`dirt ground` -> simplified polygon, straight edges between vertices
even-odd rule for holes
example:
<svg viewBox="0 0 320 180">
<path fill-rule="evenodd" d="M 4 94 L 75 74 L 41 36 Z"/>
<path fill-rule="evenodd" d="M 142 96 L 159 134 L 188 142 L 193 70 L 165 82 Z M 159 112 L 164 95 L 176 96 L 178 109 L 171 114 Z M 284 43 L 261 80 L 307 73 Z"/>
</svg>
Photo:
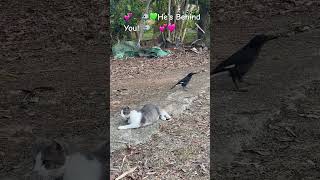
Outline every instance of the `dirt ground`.
<svg viewBox="0 0 320 180">
<path fill-rule="evenodd" d="M 0 54 L 0 180 L 3 176 L 16 177 L 21 180 L 28 176 L 32 168 L 31 153 L 31 145 L 39 138 L 58 139 L 77 143 L 85 148 L 93 146 L 108 138 L 106 88 L 108 83 L 106 46 L 100 39 L 107 30 L 100 23 L 104 16 L 103 12 L 105 8 L 104 4 L 99 2 L 79 1 L 58 2 L 48 1 L 42 2 L 29 0 L 21 2 L 15 1 L 0 1 L 0 39 L 1 43 Z"/>
<path fill-rule="evenodd" d="M 126 179 L 169 179 L 195 177 L 202 179 L 209 179 L 209 88 L 199 94 L 195 94 L 197 98 L 187 110 L 171 121 L 160 124 L 160 132 L 155 132 L 152 136 L 150 141 L 137 145 L 131 145 L 125 149 L 117 150 L 111 154 L 111 179 L 114 179 L 123 173 L 133 168 L 137 168 L 134 172 L 127 175 Z M 188 52 L 175 51 L 174 54 L 164 58 L 154 59 L 137 58 L 122 61 L 116 60 L 112 61 L 111 66 L 111 114 L 118 113 L 121 107 L 125 105 L 134 105 L 152 101 L 156 103 L 163 100 L 173 91 L 178 91 L 179 89 L 170 90 L 171 87 L 180 79 L 190 72 L 208 72 L 209 62 L 209 52 L 205 51 L 199 54 Z M 190 84 L 191 88 L 197 89 L 194 81 L 198 78 L 194 77 Z M 135 133 L 133 129 L 131 133 Z"/>
<path fill-rule="evenodd" d="M 156 59 L 138 58 L 134 58 L 126 60 L 112 60 L 111 63 L 111 113 L 118 113 L 121 107 L 134 103 L 145 102 L 149 99 L 158 99 L 164 96 L 177 81 L 191 72 L 199 72 L 208 71 L 209 57 L 210 52 L 204 50 L 199 54 L 188 52 L 181 52 L 183 51 L 171 48 L 172 54 L 166 57 Z"/>
<path fill-rule="evenodd" d="M 214 78 L 211 83 L 211 106 L 212 118 L 214 124 L 211 128 L 211 165 L 212 171 L 211 179 L 320 179 L 319 161 L 320 157 L 319 144 L 320 125 L 319 120 L 319 94 L 320 66 L 319 62 L 320 32 L 319 28 L 311 28 L 307 31 L 293 34 L 287 37 L 282 37 L 269 43 L 264 46 L 256 64 L 245 79 L 254 85 L 248 86 L 249 92 L 245 93 L 238 93 L 233 91 L 233 85 L 230 78 L 222 75 Z M 297 26 L 319 24 L 319 6 L 314 3 L 313 6 L 301 5 L 292 5 L 289 1 L 281 6 L 270 6 L 271 1 L 258 1 L 246 4 L 239 13 L 237 17 L 232 17 L 228 10 L 237 12 L 236 8 L 223 8 L 220 15 L 225 14 L 230 17 L 224 17 L 216 20 L 213 37 L 212 54 L 213 66 L 230 55 L 246 43 L 254 33 L 287 30 L 293 31 Z M 241 14 L 250 9 L 257 13 L 253 16 L 249 13 Z M 217 11 L 224 6 L 221 4 Z M 305 10 L 309 7 L 309 11 Z"/>
<path fill-rule="evenodd" d="M 114 152 L 111 156 L 111 180 L 132 168 L 136 168 L 134 172 L 128 175 L 125 179 L 200 179 L 209 179 L 209 138 L 210 134 L 209 127 L 209 88 L 208 90 L 198 95 L 197 99 L 193 103 L 192 108 L 187 110 L 177 118 L 171 121 L 160 124 L 160 132 L 153 135 L 152 139 L 147 143 L 128 147 L 127 149 Z"/>
</svg>

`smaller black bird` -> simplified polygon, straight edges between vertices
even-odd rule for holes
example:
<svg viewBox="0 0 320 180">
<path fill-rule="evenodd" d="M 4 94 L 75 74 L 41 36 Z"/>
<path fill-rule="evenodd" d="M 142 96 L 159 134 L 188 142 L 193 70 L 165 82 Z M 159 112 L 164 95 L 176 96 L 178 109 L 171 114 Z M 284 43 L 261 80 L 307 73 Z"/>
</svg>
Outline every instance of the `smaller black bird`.
<svg viewBox="0 0 320 180">
<path fill-rule="evenodd" d="M 278 35 L 271 35 L 259 34 L 252 38 L 248 44 L 247 44 L 242 48 L 236 52 L 227 59 L 218 65 L 211 73 L 210 73 L 212 77 L 213 75 L 221 72 L 228 71 L 230 75 L 237 90 L 240 90 L 238 86 L 237 81 L 242 82 L 243 80 L 243 76 L 248 72 L 255 62 L 263 45 L 270 40 L 275 39 L 279 37 Z"/>
<path fill-rule="evenodd" d="M 191 79 L 194 74 L 198 74 L 196 73 L 189 73 L 187 76 L 182 79 L 171 88 L 172 89 L 178 85 L 180 84 L 183 88 L 184 89 L 185 89 Z"/>
</svg>

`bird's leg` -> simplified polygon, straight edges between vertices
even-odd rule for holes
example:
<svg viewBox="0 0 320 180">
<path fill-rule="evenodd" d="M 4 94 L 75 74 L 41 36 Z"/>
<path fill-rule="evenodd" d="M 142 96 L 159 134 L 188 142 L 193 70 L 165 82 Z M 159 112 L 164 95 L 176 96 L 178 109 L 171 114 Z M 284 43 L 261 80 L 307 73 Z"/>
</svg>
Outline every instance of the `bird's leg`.
<svg viewBox="0 0 320 180">
<path fill-rule="evenodd" d="M 186 86 L 182 86 L 184 91 L 187 91 L 187 87 Z"/>
<path fill-rule="evenodd" d="M 237 80 L 238 78 L 239 82 L 243 83 L 241 82 L 244 82 L 242 77 L 243 77 L 240 72 L 239 69 L 236 69 Z"/>
<path fill-rule="evenodd" d="M 257 85 L 255 83 L 251 83 L 247 81 L 244 81 L 243 78 L 243 74 L 240 73 L 239 69 L 235 69 L 236 73 L 235 71 L 238 80 L 239 80 L 240 83 L 244 83 L 249 86 L 253 85 Z"/>
<path fill-rule="evenodd" d="M 239 89 L 239 87 L 236 81 L 236 77 L 235 76 L 234 71 L 229 71 L 230 73 L 230 75 L 235 86 L 238 91 Z"/>
<path fill-rule="evenodd" d="M 248 90 L 249 89 L 239 88 L 239 87 L 236 81 L 236 79 L 233 75 L 232 79 L 234 84 L 236 88 L 236 91 L 243 92 L 247 92 Z"/>
<path fill-rule="evenodd" d="M 242 92 L 246 92 L 249 90 L 245 89 L 242 88 L 240 89 L 237 83 L 237 78 L 240 82 L 241 76 L 238 76 L 238 70 L 233 71 L 231 70 L 229 71 L 232 78 L 232 79 L 237 91 Z"/>
<path fill-rule="evenodd" d="M 255 83 L 251 83 L 246 80 L 246 81 L 243 80 L 243 76 L 238 69 L 236 70 L 238 81 L 239 79 L 239 82 L 247 84 L 248 86 L 255 85 L 257 85 Z"/>
</svg>

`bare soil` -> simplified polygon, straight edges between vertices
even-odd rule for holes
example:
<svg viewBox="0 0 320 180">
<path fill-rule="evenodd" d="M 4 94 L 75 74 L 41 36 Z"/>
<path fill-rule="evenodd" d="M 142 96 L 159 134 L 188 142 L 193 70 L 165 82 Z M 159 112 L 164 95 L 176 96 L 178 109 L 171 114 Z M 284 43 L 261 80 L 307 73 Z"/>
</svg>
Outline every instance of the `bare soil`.
<svg viewBox="0 0 320 180">
<path fill-rule="evenodd" d="M 286 37 L 282 37 L 266 44 L 263 48 L 257 62 L 245 79 L 254 85 L 247 86 L 249 93 L 238 93 L 233 91 L 233 84 L 230 77 L 221 75 L 213 78 L 211 83 L 212 91 L 211 98 L 212 102 L 211 107 L 213 126 L 211 126 L 211 165 L 212 171 L 211 179 L 316 179 L 320 179 L 319 163 L 320 156 L 319 145 L 319 82 L 320 78 L 319 49 L 319 6 L 317 2 L 307 1 L 314 6 L 308 6 L 300 1 L 268 1 L 257 1 L 244 3 L 238 7 L 234 4 L 225 7 L 223 3 L 216 6 L 217 11 L 222 8 L 221 19 L 217 18 L 213 36 L 212 66 L 216 65 L 244 45 L 256 33 L 287 31 L 295 31 Z M 309 26 L 318 28 L 311 28 L 303 32 L 296 32 L 297 26 Z M 233 16 L 227 11 L 239 14 Z M 294 2 L 303 4 L 298 5 L 290 4 Z M 279 2 L 279 6 L 271 6 Z"/>
<path fill-rule="evenodd" d="M 166 57 L 160 58 L 133 58 L 125 60 L 111 60 L 111 113 L 117 113 L 121 107 L 132 104 L 137 104 L 141 102 L 145 102 L 149 99 L 158 99 L 165 96 L 171 87 L 190 72 L 200 72 L 208 71 L 209 56 L 210 52 L 204 50 L 199 54 L 188 52 L 180 51 L 176 49 L 171 49 L 172 54 Z"/>
<path fill-rule="evenodd" d="M 107 119 L 107 101 L 106 97 L 107 77 L 107 47 L 101 39 L 107 30 L 100 22 L 106 18 L 106 8 L 105 3 L 85 1 L 54 2 L 50 1 L 29 1 L 20 2 L 14 1 L 0 1 L 0 39 L 1 43 L 0 54 L 0 177 L 15 177 L 23 179 L 28 177 L 32 168 L 31 145 L 39 138 L 58 139 L 77 143 L 80 147 L 89 148 L 104 140 L 108 140 Z"/>
<path fill-rule="evenodd" d="M 178 117 L 168 122 L 160 123 L 160 132 L 153 135 L 151 140 L 147 143 L 136 145 L 128 145 L 126 149 L 114 152 L 111 156 L 111 179 L 114 179 L 123 173 L 126 172 L 132 168 L 136 168 L 134 172 L 128 174 L 124 179 L 205 179 L 209 179 L 210 172 L 209 159 L 210 126 L 209 125 L 209 89 L 199 94 L 192 106 Z"/>
</svg>

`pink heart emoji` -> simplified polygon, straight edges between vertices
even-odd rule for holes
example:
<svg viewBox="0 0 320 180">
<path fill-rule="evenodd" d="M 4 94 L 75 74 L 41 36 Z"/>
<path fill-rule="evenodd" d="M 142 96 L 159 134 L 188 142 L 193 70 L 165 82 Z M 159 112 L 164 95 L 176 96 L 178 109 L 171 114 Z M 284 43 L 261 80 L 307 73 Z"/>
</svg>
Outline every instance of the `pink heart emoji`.
<svg viewBox="0 0 320 180">
<path fill-rule="evenodd" d="M 134 14 L 130 12 L 128 13 L 126 14 L 131 18 L 133 15 Z"/>
<path fill-rule="evenodd" d="M 167 27 L 167 24 L 163 24 L 164 27 Z"/>
<path fill-rule="evenodd" d="M 160 26 L 159 29 L 161 32 L 164 32 L 165 28 L 164 26 Z"/>
<path fill-rule="evenodd" d="M 124 18 L 125 21 L 128 22 L 130 18 L 130 16 L 129 15 L 125 15 Z"/>
<path fill-rule="evenodd" d="M 175 30 L 175 24 L 169 24 L 168 27 L 169 31 L 171 32 Z"/>
</svg>

